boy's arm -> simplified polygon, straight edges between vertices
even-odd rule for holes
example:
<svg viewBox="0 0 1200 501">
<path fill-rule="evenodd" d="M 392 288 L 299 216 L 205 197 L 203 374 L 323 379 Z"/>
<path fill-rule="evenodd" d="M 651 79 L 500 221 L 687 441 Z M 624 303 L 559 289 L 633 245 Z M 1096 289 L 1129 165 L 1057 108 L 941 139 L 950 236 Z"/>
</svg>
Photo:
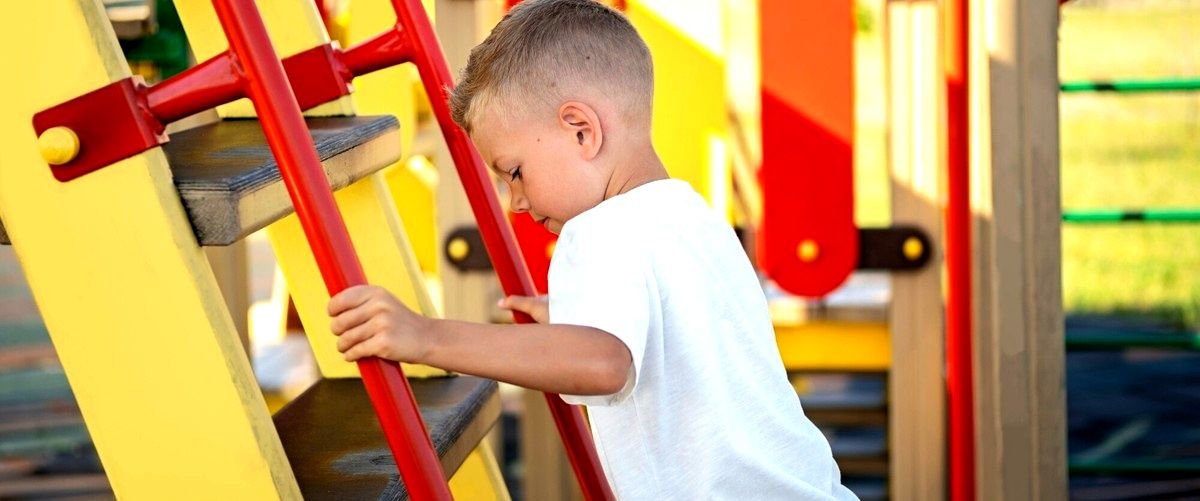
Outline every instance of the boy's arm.
<svg viewBox="0 0 1200 501">
<path fill-rule="evenodd" d="M 624 386 L 632 359 L 627 347 L 613 335 L 598 329 L 580 326 L 552 324 L 493 325 L 427 318 L 412 312 L 383 289 L 371 286 L 360 286 L 347 289 L 330 300 L 329 308 L 333 332 L 340 336 L 337 347 L 349 361 L 371 356 L 412 363 L 420 363 L 458 372 L 494 379 L 541 391 L 579 395 L 603 395 L 615 393 Z"/>
</svg>

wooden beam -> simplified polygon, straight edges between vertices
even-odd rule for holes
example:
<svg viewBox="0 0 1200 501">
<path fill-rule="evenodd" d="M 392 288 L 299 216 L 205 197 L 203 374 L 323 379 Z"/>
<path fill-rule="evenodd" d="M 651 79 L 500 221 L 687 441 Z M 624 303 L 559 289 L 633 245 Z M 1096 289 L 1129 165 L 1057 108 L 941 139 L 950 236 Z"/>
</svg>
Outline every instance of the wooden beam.
<svg viewBox="0 0 1200 501">
<path fill-rule="evenodd" d="M 946 461 L 943 316 L 941 286 L 942 249 L 936 244 L 929 264 L 917 273 L 892 274 L 892 300 L 889 320 L 892 336 L 892 364 L 889 379 L 889 399 L 890 495 L 896 500 L 936 500 L 945 498 Z M 942 71 L 938 50 L 938 3 L 931 0 L 890 0 L 885 7 L 885 26 L 890 131 L 889 154 L 893 223 L 918 226 L 939 243 L 942 230 L 940 191 L 945 171 L 940 148 L 942 133 L 940 110 Z"/>
<path fill-rule="evenodd" d="M 977 1 L 972 2 L 971 52 L 972 178 L 974 306 L 977 463 L 978 499 L 1066 499 L 1066 435 L 1063 321 L 1061 299 L 1057 46 L 1058 5 L 1034 0 Z"/>
</svg>

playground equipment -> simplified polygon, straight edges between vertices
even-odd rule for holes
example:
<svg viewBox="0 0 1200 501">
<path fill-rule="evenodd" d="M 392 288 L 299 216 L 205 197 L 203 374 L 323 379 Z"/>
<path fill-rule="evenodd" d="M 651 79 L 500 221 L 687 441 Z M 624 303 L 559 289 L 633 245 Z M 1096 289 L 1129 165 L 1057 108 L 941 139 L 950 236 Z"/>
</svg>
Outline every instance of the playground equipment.
<svg viewBox="0 0 1200 501">
<path fill-rule="evenodd" d="M 29 121 L 34 115 L 129 75 L 95 2 L 56 1 L 23 5 L 1 27 L 7 43 L 48 47 L 14 59 L 12 65 L 38 69 L 10 84 L 0 101 L 11 113 L 0 121 L 0 214 L 19 254 L 113 485 L 121 497 L 179 497 L 180 478 L 197 497 L 317 497 L 321 484 L 344 497 L 395 491 L 384 442 L 354 377 L 355 368 L 332 353 L 322 303 L 329 293 L 356 278 L 384 285 L 416 310 L 437 313 L 424 282 L 442 252 L 451 263 L 495 263 L 510 294 L 532 291 L 478 159 L 462 141 L 450 149 L 468 185 L 480 230 L 452 226 L 435 254 L 427 216 L 394 209 L 436 191 L 417 174 L 430 163 L 402 156 L 422 140 L 410 68 L 357 79 L 355 97 L 345 96 L 351 77 L 402 61 L 406 50 L 428 48 L 433 33 L 424 25 L 419 44 L 404 44 L 413 20 L 387 23 L 381 1 L 355 0 L 350 23 L 338 34 L 352 49 L 331 46 L 314 8 L 303 2 L 259 0 L 277 54 L 259 58 L 275 73 L 276 99 L 288 95 L 285 75 L 306 74 L 290 85 L 311 131 L 292 129 L 286 138 L 312 137 L 335 194 L 321 203 L 336 202 L 346 221 L 340 251 L 352 241 L 363 270 L 325 286 L 318 261 L 308 256 L 299 215 L 275 221 L 290 210 L 256 121 L 226 120 L 177 133 L 162 147 L 156 126 L 145 127 L 133 156 L 77 166 L 98 152 L 89 146 L 116 130 L 49 132 L 42 152 L 65 166 L 51 168 L 40 153 Z M 1057 497 L 1065 474 L 1062 448 L 1061 330 L 1057 280 L 1058 224 L 1055 121 L 1054 8 L 1031 0 L 1001 0 L 989 15 L 945 13 L 927 0 L 890 0 L 886 12 L 893 228 L 859 229 L 854 224 L 851 180 L 850 7 L 764 0 L 759 6 L 763 88 L 764 144 L 762 263 L 776 281 L 800 294 L 822 296 L 858 268 L 911 269 L 891 276 L 891 300 L 885 313 L 866 321 L 809 315 L 804 323 L 778 322 L 777 333 L 785 363 L 795 371 L 887 371 L 888 489 L 896 500 L 945 498 L 948 468 L 975 459 L 977 498 Z M 725 105 L 730 67 L 721 42 L 702 39 L 713 27 L 648 0 L 625 2 L 625 9 L 651 45 L 661 77 L 688 78 L 687 94 L 658 83 L 655 141 L 676 175 L 690 180 L 716 207 L 731 207 L 729 156 L 736 148 Z M 265 411 L 200 246 L 232 242 L 265 225 L 325 378 L 272 420 Z M 471 485 L 502 498 L 486 466 L 491 453 L 476 446 L 498 411 L 494 384 L 468 377 L 412 380 L 433 439 L 420 475 L 426 492 L 445 496 L 444 474 L 453 474 L 449 492 L 461 498 Z M 123 84 L 119 93 L 162 123 L 214 105 L 228 119 L 256 115 L 244 95 L 231 63 L 250 48 L 271 47 L 262 40 L 228 52 L 208 3 L 179 1 L 180 12 L 200 65 L 158 87 Z M 978 255 L 949 267 L 954 305 L 975 304 L 977 315 L 954 315 L 951 331 L 975 341 L 950 350 L 979 368 L 956 382 L 950 406 L 973 403 L 959 391 L 975 387 L 977 416 L 954 417 L 977 425 L 975 449 L 948 463 L 946 438 L 941 269 L 943 253 Z M 453 40 L 454 61 L 488 29 L 481 2 L 454 1 L 438 4 L 445 31 L 466 32 Z M 425 90 L 435 97 L 449 76 L 430 53 L 417 51 Z M 447 292 L 482 299 L 487 276 L 460 277 L 445 269 Z M 954 19 L 991 34 L 988 42 L 951 29 L 945 38 L 953 64 L 939 59 L 940 22 Z M 529 243 L 516 219 L 523 252 L 536 272 L 551 250 L 550 238 Z M 319 449 L 358 459 L 332 471 L 310 466 Z M 941 185 L 970 167 L 971 178 L 953 178 L 953 221 L 944 221 Z M 211 77 L 202 104 L 185 100 L 190 84 Z M 941 110 L 951 91 L 955 109 L 971 110 L 949 123 Z M 706 1 L 690 8 L 719 18 L 728 6 Z M 376 461 L 389 467 L 352 478 L 344 472 Z M 443 133 L 461 138 L 432 98 Z M 954 498 L 972 497 L 961 479 L 952 472 Z M 578 469 L 590 469 L 577 444 L 568 443 Z M 800 143 L 778 117 L 804 125 Z M 567 434 L 587 438 L 576 411 Z M 788 53 L 788 45 L 827 49 L 825 53 Z M 801 36 L 823 33 L 839 37 L 815 43 Z M 585 491 L 603 498 L 603 477 L 599 481 Z M 155 358 L 127 347 L 155 346 Z M 399 117 L 352 117 L 357 110 Z M 347 424 L 369 432 L 338 435 Z M 961 85 L 946 87 L 947 68 Z M 803 182 L 828 177 L 829 186 Z M 213 179 L 214 171 L 242 174 Z M 820 70 L 828 79 L 805 78 Z"/>
<path fill-rule="evenodd" d="M 86 86 L 123 74 L 106 21 L 93 4 L 64 1 L 29 7 L 17 18 L 69 23 L 74 36 L 55 46 L 63 56 L 91 48 L 109 59 L 92 58 L 92 77 L 84 81 L 63 79 L 48 72 L 43 76 L 64 90 L 43 99 L 39 106 L 52 105 L 44 111 L 31 110 L 39 148 L 31 149 L 29 140 L 11 149 L 26 149 L 21 165 L 44 162 L 60 185 L 36 174 L 13 176 L 14 184 L 41 184 L 43 197 L 31 200 L 32 187 L 19 195 L 9 190 L 4 208 L 6 228 L 21 256 L 37 256 L 26 260 L 27 273 L 74 386 L 103 460 L 111 466 L 108 473 L 116 491 L 130 496 L 166 494 L 174 483 L 189 478 L 190 495 L 213 496 L 237 486 L 262 495 L 292 497 L 317 484 L 302 466 L 290 472 L 278 439 L 266 417 L 260 397 L 252 399 L 244 354 L 228 348 L 229 331 L 220 325 L 220 315 L 209 304 L 215 291 L 195 255 L 206 236 L 200 232 L 188 237 L 180 205 L 161 195 L 141 198 L 141 204 L 125 204 L 120 209 L 136 209 L 124 217 L 92 222 L 61 211 L 43 219 L 36 208 L 56 197 L 60 207 L 79 203 L 86 189 L 66 189 L 62 186 L 84 186 L 102 197 L 107 173 L 131 162 L 164 172 L 161 152 L 155 148 L 164 143 L 163 124 L 246 95 L 260 114 L 266 139 L 275 155 L 329 293 L 367 281 L 328 186 L 299 110 L 346 95 L 352 76 L 411 60 L 416 63 L 429 95 L 436 95 L 451 81 L 430 26 L 418 1 L 393 1 L 397 22 L 393 29 L 344 52 L 328 44 L 305 49 L 281 62 L 275 55 L 256 7 L 249 1 L 214 1 L 215 12 L 181 1 L 181 14 L 192 17 L 192 31 L 216 14 L 231 47 L 159 86 L 147 87 L 128 77 L 89 93 Z M 126 378 L 155 366 L 158 372 L 175 375 L 149 360 L 127 360 L 126 371 L 101 370 L 82 353 L 70 354 L 89 342 L 78 339 L 86 324 L 72 320 L 57 324 L 51 319 L 66 315 L 61 274 L 37 250 L 84 236 L 106 241 L 114 239 L 98 233 L 102 228 L 128 235 L 120 221 L 140 221 L 154 216 L 174 251 L 152 246 L 129 249 L 129 242 L 117 242 L 115 255 L 96 256 L 112 260 L 80 260 L 73 272 L 87 276 L 101 267 L 120 268 L 121 257 L 137 256 L 153 275 L 186 292 L 182 297 L 146 294 L 150 281 L 131 280 L 106 283 L 111 290 L 92 291 L 135 304 L 105 305 L 98 310 L 112 325 L 100 330 L 117 329 L 116 322 L 138 331 L 161 332 L 167 326 L 157 324 L 181 318 L 161 315 L 155 308 L 202 308 L 182 320 L 200 315 L 190 342 L 214 341 L 209 353 L 187 377 L 204 376 L 203 371 L 235 384 L 209 390 L 213 403 L 192 397 L 179 403 L 205 408 L 203 415 L 168 423 L 159 421 L 152 407 L 130 420 L 119 393 L 145 407 L 151 400 L 142 387 L 116 389 Z M 371 401 L 408 490 L 418 499 L 449 498 L 440 462 L 426 433 L 407 383 L 397 365 L 375 360 L 359 363 Z M 451 149 L 494 262 L 498 263 L 502 282 L 510 293 L 532 293 L 531 281 L 517 258 L 486 170 L 463 133 L 449 121 L 445 101 L 434 100 L 434 109 Z M 547 395 L 585 491 L 595 499 L 611 498 L 580 413 L 552 395 Z M 192 437 L 208 444 L 225 442 L 227 454 L 188 456 L 179 461 L 137 456 L 138 446 L 131 432 L 139 433 L 156 430 L 164 440 Z M 362 141 L 354 135 L 373 136 L 390 128 L 386 119 L 340 125 L 352 130 L 333 132 L 327 155 L 347 146 L 339 141 Z M 346 212 L 363 218 L 394 207 L 377 184 L 355 199 Z M 491 391 L 484 386 L 466 391 L 472 398 L 452 400 L 453 414 L 480 415 L 479 407 Z M 277 209 L 236 221 L 234 231 L 242 235 L 281 212 Z M 271 209 L 270 200 L 239 200 L 235 194 L 235 208 L 254 210 Z M 461 437 L 462 429 L 451 429 L 438 445 L 442 453 Z M 155 179 L 153 170 L 140 183 L 153 194 L 169 176 L 157 175 L 158 185 L 147 183 Z M 269 182 L 271 164 L 245 175 L 251 185 L 265 174 Z M 304 22 L 304 13 L 284 7 L 275 12 Z M 157 384 L 185 385 L 178 377 L 161 377 Z M 345 101 L 326 106 L 326 112 L 346 112 Z M 107 128 L 96 127 L 95 115 L 113 118 Z M 281 413 L 279 435 L 286 437 L 289 420 Z M 86 225 L 95 225 L 80 235 L 62 230 Z M 137 308 L 149 308 L 149 323 L 134 314 Z M 53 100 L 83 92 L 82 96 L 55 106 Z M 358 172 L 334 182 L 348 184 L 366 172 Z M 480 387 L 466 377 L 449 384 Z M 227 424 L 214 423 L 214 412 L 223 411 Z M 11 130 L 13 137 L 29 137 L 20 133 L 15 119 Z M 222 110 L 227 116 L 239 113 L 236 104 Z M 311 400 L 322 402 L 318 385 Z M 149 236 L 135 233 L 143 247 Z M 164 274 L 172 266 L 179 270 L 175 275 Z M 91 43 L 92 32 L 99 32 L 98 42 Z M 42 161 L 28 155 L 40 150 Z M 399 224 L 384 225 L 395 233 Z M 323 38 L 323 29 L 309 31 Z M 203 478 L 193 477 L 196 471 L 205 471 Z M 294 73 L 290 85 L 285 70 Z M 245 437 L 239 450 L 236 437 Z M 185 447 L 177 453 L 202 447 Z M 188 143 L 205 144 L 203 138 Z M 137 179 L 125 179 L 133 186 Z M 191 421 L 208 418 L 206 423 Z"/>
</svg>

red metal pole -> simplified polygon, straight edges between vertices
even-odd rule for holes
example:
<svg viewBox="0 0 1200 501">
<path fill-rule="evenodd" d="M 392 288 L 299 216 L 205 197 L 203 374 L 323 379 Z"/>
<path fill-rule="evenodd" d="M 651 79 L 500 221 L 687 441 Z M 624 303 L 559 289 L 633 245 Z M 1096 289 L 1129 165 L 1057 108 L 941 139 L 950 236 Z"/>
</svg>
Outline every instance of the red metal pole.
<svg viewBox="0 0 1200 501">
<path fill-rule="evenodd" d="M 465 133 L 451 118 L 445 91 L 454 84 L 438 40 L 419 0 L 391 0 L 399 21 L 397 27 L 412 36 L 412 60 L 416 65 L 465 190 L 490 258 L 506 294 L 535 295 L 536 289 L 513 236 L 513 232 L 502 210 L 489 173 L 482 159 Z M 555 394 L 547 393 L 545 396 L 582 491 L 588 500 L 611 500 L 615 498 L 602 470 L 588 427 L 580 410 L 564 402 Z M 533 319 L 522 313 L 514 313 L 514 319 L 520 323 L 531 323 Z"/>
<path fill-rule="evenodd" d="M 229 42 L 231 51 L 246 72 L 247 94 L 253 102 L 266 136 L 330 294 L 335 294 L 350 286 L 366 283 L 365 275 L 357 258 L 299 108 L 280 61 L 274 51 L 259 13 L 252 0 L 212 0 Z M 409 386 L 398 365 L 375 358 L 358 362 L 365 386 L 373 404 L 400 472 L 412 498 L 419 500 L 451 498 L 439 460 L 426 431 Z"/>
<path fill-rule="evenodd" d="M 222 53 L 154 86 L 148 88 L 146 92 L 147 103 L 151 111 L 159 122 L 165 125 L 195 113 L 244 97 L 245 87 L 244 76 L 228 51 Z"/>
<path fill-rule="evenodd" d="M 969 182 L 968 57 L 968 0 L 945 0 L 943 12 L 945 27 L 945 63 L 947 102 L 947 175 L 946 240 L 947 294 L 946 317 L 947 388 L 949 404 L 950 472 L 950 499 L 957 501 L 973 500 L 975 496 L 975 462 L 973 396 L 971 245 L 970 230 Z"/>
</svg>

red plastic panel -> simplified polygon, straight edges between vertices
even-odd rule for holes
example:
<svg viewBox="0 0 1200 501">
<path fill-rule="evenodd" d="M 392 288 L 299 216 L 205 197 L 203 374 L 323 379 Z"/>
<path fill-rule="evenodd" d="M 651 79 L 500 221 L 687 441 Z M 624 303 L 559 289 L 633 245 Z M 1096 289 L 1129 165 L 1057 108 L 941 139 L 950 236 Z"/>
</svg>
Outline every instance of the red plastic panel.
<svg viewBox="0 0 1200 501">
<path fill-rule="evenodd" d="M 538 294 L 548 294 L 548 270 L 553 247 L 557 240 L 557 236 L 547 230 L 541 225 L 535 222 L 528 213 L 511 213 L 509 218 L 516 236 L 521 252 L 533 278 Z"/>
<path fill-rule="evenodd" d="M 763 220 L 758 232 L 758 261 L 763 271 L 784 289 L 800 296 L 819 297 L 838 287 L 854 269 L 857 258 L 857 231 L 853 218 L 853 127 L 854 123 L 853 34 L 853 1 L 831 1 L 762 0 L 760 4 L 763 161 L 759 173 L 763 199 Z"/>
</svg>

